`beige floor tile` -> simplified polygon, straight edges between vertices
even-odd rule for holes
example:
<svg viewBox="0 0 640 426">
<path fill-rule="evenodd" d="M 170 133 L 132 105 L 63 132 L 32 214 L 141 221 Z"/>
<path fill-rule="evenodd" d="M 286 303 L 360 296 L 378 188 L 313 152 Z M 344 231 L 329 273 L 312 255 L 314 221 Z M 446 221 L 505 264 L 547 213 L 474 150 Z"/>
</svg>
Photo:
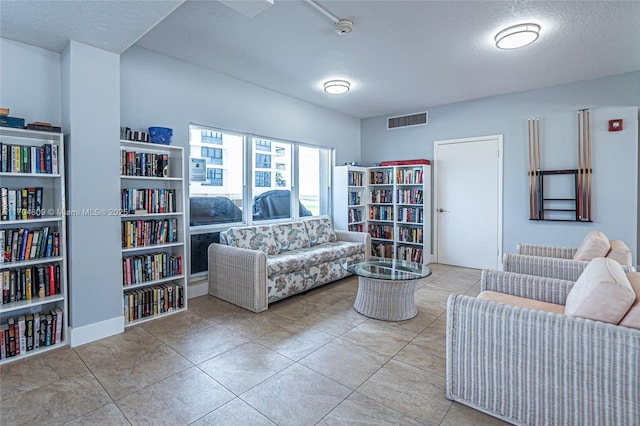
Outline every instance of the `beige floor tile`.
<svg viewBox="0 0 640 426">
<path fill-rule="evenodd" d="M 341 339 L 336 339 L 328 344 L 299 361 L 299 363 L 354 390 L 365 381 L 386 362 L 389 360 L 389 355 L 384 355 Z"/>
<path fill-rule="evenodd" d="M 255 313 L 245 310 L 246 314 L 241 315 L 223 323 L 222 325 L 232 331 L 233 333 L 245 336 L 251 339 L 255 339 L 293 322 L 293 320 L 269 311 L 259 313 Z"/>
<path fill-rule="evenodd" d="M 238 396 L 242 393 L 292 364 L 291 360 L 262 345 L 253 342 L 249 342 L 204 362 L 197 366 Z"/>
<path fill-rule="evenodd" d="M 192 426 L 249 426 L 274 426 L 275 424 L 268 419 L 239 398 L 236 398 L 202 418 L 192 424 Z"/>
<path fill-rule="evenodd" d="M 192 423 L 207 414 L 234 398 L 233 394 L 196 367 L 191 368 L 176 374 L 115 402 L 132 424 L 157 425 L 176 425 Z"/>
<path fill-rule="evenodd" d="M 76 351 L 113 399 L 118 399 L 141 389 L 151 384 L 194 365 L 171 348 L 164 344 L 140 327 L 134 327 L 121 334 L 77 347 Z"/>
<path fill-rule="evenodd" d="M 60 424 L 97 409 L 113 401 L 94 377 L 88 371 L 84 373 L 61 380 L 18 395 L 13 398 L 9 398 L 2 401 L 2 410 L 0 410 L 0 424 L 4 425 L 25 424 L 31 425 L 38 424 Z"/>
<path fill-rule="evenodd" d="M 474 297 L 481 293 L 481 285 L 479 282 L 476 284 L 467 291 L 466 290 L 465 295 L 471 296 Z"/>
<path fill-rule="evenodd" d="M 339 309 L 325 310 L 317 312 L 295 322 L 296 326 L 311 328 L 337 337 L 347 332 L 368 319 L 358 313 L 351 307 L 345 309 Z"/>
<path fill-rule="evenodd" d="M 333 381 L 298 364 L 294 364 L 241 395 L 242 399 L 271 420 L 281 426 L 302 426 L 315 424 L 340 403 L 351 392 L 348 388 Z"/>
<path fill-rule="evenodd" d="M 188 310 L 165 317 L 161 318 L 141 324 L 140 327 L 147 331 L 159 339 L 163 341 L 165 337 L 175 334 L 182 334 L 197 330 L 217 323 L 211 319 L 204 319 Z"/>
<path fill-rule="evenodd" d="M 263 336 L 255 341 L 272 349 L 282 355 L 292 360 L 296 361 L 304 357 L 332 341 L 335 337 L 326 333 L 309 328 L 304 328 L 293 325 L 287 325 Z"/>
<path fill-rule="evenodd" d="M 445 377 L 446 371 L 446 358 L 437 354 L 442 354 L 445 346 L 445 342 L 440 340 L 421 338 L 416 338 L 399 352 L 393 359 L 422 369 L 440 376 Z"/>
<path fill-rule="evenodd" d="M 4 364 L 0 368 L 0 401 L 17 396 L 22 393 L 30 391 L 65 378 L 88 372 L 86 366 L 74 351 L 68 347 L 61 348 L 30 357 L 20 361 Z"/>
<path fill-rule="evenodd" d="M 463 294 L 479 282 L 477 279 L 453 278 L 449 278 L 448 276 L 444 276 L 429 283 L 426 287 L 438 290 L 442 290 L 447 292 L 459 294 Z"/>
<path fill-rule="evenodd" d="M 417 315 L 410 319 L 402 321 L 384 321 L 372 319 L 367 320 L 369 323 L 384 329 L 406 331 L 404 332 L 412 333 L 415 337 L 419 334 L 438 317 L 421 311 L 419 311 Z"/>
<path fill-rule="evenodd" d="M 381 326 L 370 321 L 366 321 L 341 336 L 340 338 L 355 344 L 372 350 L 385 355 L 393 356 L 398 352 L 415 337 L 415 334 L 405 331 Z"/>
<path fill-rule="evenodd" d="M 130 425 L 130 423 L 125 417 L 115 403 L 111 403 L 107 405 L 64 424 L 70 426 L 94 426 L 98 425 L 103 426 L 123 426 Z"/>
<path fill-rule="evenodd" d="M 403 363 L 391 360 L 362 385 L 358 388 L 358 392 L 390 408 L 416 420 L 424 424 L 433 425 L 439 424 L 446 414 L 451 404 L 445 397 L 445 378 Z"/>
<path fill-rule="evenodd" d="M 456 426 L 463 425 L 486 426 L 508 425 L 509 424 L 501 420 L 461 404 L 454 402 L 448 412 L 441 424 L 443 426 Z"/>
<path fill-rule="evenodd" d="M 164 342 L 194 364 L 198 364 L 204 361 L 241 345 L 249 341 L 250 339 L 242 335 L 232 332 L 227 328 L 222 325 L 216 324 L 190 331 L 183 334 L 178 333 L 169 335 L 164 338 Z"/>
<path fill-rule="evenodd" d="M 217 298 L 209 295 L 205 295 L 197 298 L 189 299 L 188 307 L 188 311 L 204 319 L 209 319 L 218 322 L 223 322 L 235 317 L 241 313 L 248 312 L 247 310 Z"/>
<path fill-rule="evenodd" d="M 320 426 L 335 426 L 360 425 L 364 426 L 377 425 L 387 425 L 418 426 L 420 423 L 371 399 L 366 397 L 358 392 L 354 392 L 337 407 L 321 420 L 317 425 Z"/>
<path fill-rule="evenodd" d="M 298 295 L 273 303 L 269 305 L 269 312 L 274 313 L 294 321 L 299 320 L 313 313 L 317 312 L 330 305 L 322 302 L 322 300 L 318 297 L 306 297 L 303 295 Z"/>
</svg>

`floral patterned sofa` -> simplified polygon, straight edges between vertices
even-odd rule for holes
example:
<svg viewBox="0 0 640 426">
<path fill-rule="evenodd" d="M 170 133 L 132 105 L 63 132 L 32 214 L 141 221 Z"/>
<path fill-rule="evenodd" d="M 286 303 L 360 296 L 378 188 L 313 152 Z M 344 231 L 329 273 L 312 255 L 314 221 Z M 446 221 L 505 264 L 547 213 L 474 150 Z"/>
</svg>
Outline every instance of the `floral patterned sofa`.
<svg viewBox="0 0 640 426">
<path fill-rule="evenodd" d="M 350 274 L 341 267 L 341 262 L 368 257 L 370 252 L 370 235 L 366 233 L 334 230 L 331 217 L 316 217 L 302 221 L 243 227 L 231 228 L 221 233 L 220 244 L 211 244 L 208 249 L 208 274 L 209 294 L 255 312 L 260 312 L 268 309 L 268 304 L 287 297 L 342 278 Z"/>
</svg>

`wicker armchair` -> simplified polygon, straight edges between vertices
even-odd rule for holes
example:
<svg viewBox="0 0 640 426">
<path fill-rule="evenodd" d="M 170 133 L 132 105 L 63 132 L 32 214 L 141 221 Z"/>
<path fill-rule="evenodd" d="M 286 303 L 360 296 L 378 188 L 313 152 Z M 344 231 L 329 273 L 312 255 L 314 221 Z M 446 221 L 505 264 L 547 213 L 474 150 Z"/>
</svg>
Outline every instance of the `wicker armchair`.
<svg viewBox="0 0 640 426">
<path fill-rule="evenodd" d="M 637 425 L 640 418 L 640 330 L 591 320 L 524 308 L 461 295 L 450 295 L 447 307 L 447 362 L 446 397 L 514 424 L 531 425 Z M 570 281 L 527 276 L 508 272 L 484 271 L 481 282 L 482 291 L 489 290 L 563 305 L 567 295 L 574 283 Z"/>
</svg>

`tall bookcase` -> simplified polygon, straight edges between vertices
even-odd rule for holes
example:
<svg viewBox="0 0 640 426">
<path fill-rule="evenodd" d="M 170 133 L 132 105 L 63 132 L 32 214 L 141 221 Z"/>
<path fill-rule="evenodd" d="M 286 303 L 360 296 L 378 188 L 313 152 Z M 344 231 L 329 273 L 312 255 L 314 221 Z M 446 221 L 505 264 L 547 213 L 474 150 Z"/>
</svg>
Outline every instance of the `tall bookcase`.
<svg viewBox="0 0 640 426">
<path fill-rule="evenodd" d="M 188 263 L 186 245 L 184 155 L 183 147 L 120 140 L 121 162 L 121 221 L 122 243 L 122 273 L 123 307 L 126 327 L 187 309 L 187 273 Z"/>
<path fill-rule="evenodd" d="M 0 177 L 0 275 L 2 286 L 2 298 L 0 308 L 0 343 L 6 343 L 3 351 L 0 344 L 1 364 L 67 345 L 68 341 L 68 306 L 66 236 L 66 218 L 64 156 L 64 138 L 62 134 L 0 127 L 1 160 Z"/>
<path fill-rule="evenodd" d="M 429 263 L 431 259 L 431 171 L 429 165 L 407 165 L 405 166 L 369 167 L 338 166 L 334 168 L 334 195 L 333 206 L 335 228 L 369 232 L 372 237 L 372 256 L 391 258 L 413 261 L 419 263 Z M 362 212 L 358 221 L 354 221 L 354 212 Z"/>
<path fill-rule="evenodd" d="M 366 232 L 367 204 L 366 205 L 367 189 L 367 169 L 363 167 L 351 166 L 338 166 L 334 168 L 333 202 L 334 210 L 334 220 L 336 228 L 345 230 L 361 232 Z"/>
</svg>

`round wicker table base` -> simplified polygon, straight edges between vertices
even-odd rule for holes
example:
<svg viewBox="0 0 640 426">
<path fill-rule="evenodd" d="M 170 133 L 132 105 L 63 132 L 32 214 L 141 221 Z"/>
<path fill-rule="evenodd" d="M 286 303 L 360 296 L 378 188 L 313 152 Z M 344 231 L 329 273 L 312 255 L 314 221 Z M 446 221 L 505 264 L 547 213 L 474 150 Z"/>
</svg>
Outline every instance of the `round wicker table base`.
<svg viewBox="0 0 640 426">
<path fill-rule="evenodd" d="M 416 285 L 414 280 L 399 281 L 389 280 L 381 280 L 360 276 L 358 289 L 356 299 L 353 306 L 356 311 L 365 316 L 376 319 L 390 321 L 397 321 L 406 320 L 415 317 L 418 311 L 415 302 L 414 294 Z"/>
</svg>

